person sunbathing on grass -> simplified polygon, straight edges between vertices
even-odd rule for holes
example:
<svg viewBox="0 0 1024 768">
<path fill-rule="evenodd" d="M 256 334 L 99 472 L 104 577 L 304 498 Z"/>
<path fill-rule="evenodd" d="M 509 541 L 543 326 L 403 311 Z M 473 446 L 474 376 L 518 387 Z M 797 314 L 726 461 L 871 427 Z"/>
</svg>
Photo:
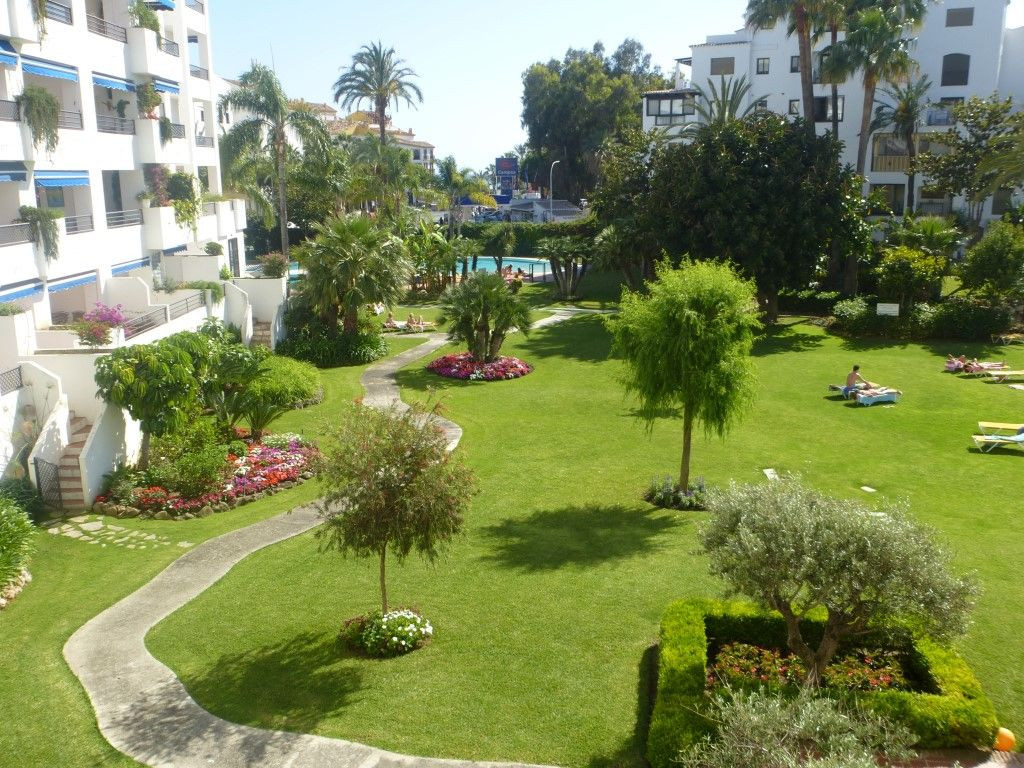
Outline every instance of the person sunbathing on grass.
<svg viewBox="0 0 1024 768">
<path fill-rule="evenodd" d="M 393 313 L 389 312 L 387 318 L 383 324 L 383 328 L 388 329 L 398 329 L 399 325 L 394 318 Z"/>
</svg>

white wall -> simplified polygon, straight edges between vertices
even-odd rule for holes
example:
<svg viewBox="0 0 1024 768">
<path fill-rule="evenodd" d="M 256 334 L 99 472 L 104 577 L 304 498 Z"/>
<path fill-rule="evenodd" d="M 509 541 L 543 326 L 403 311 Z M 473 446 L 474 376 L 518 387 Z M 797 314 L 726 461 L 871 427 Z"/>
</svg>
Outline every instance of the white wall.
<svg viewBox="0 0 1024 768">
<path fill-rule="evenodd" d="M 68 407 L 78 415 L 94 423 L 104 406 L 103 402 L 96 397 L 95 370 L 95 360 L 104 354 L 91 351 L 69 351 L 64 350 L 49 352 L 41 351 L 22 360 L 35 363 L 58 377 L 67 396 Z"/>
<path fill-rule="evenodd" d="M 128 313 L 143 313 L 150 310 L 151 304 L 151 293 L 149 285 L 142 279 L 136 276 L 114 276 L 105 282 L 104 287 L 105 303 L 110 306 L 120 305 Z"/>
<path fill-rule="evenodd" d="M 162 273 L 164 277 L 179 283 L 198 281 L 220 281 L 220 268 L 227 265 L 227 257 L 184 253 L 162 256 Z"/>
<path fill-rule="evenodd" d="M 19 358 L 35 349 L 36 345 L 36 331 L 32 313 L 26 312 L 18 315 L 0 316 L 0 369 L 6 370 L 15 366 Z"/>
<path fill-rule="evenodd" d="M 252 311 L 247 293 L 231 282 L 224 283 L 225 291 L 224 314 L 223 319 L 226 324 L 233 325 L 240 329 L 242 337 L 242 343 L 248 345 L 252 337 L 252 324 L 253 320 Z"/>
<path fill-rule="evenodd" d="M 141 444 L 141 431 L 138 423 L 130 418 L 127 413 L 118 407 L 107 404 L 90 432 L 79 458 L 79 464 L 86 507 L 90 506 L 102 490 L 105 475 L 121 464 L 132 464 L 137 458 Z"/>
</svg>

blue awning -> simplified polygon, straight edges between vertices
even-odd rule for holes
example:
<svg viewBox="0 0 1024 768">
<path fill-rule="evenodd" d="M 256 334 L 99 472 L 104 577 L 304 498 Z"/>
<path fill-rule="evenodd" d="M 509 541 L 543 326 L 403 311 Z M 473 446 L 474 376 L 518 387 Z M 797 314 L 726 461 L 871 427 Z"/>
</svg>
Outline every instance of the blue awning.
<svg viewBox="0 0 1024 768">
<path fill-rule="evenodd" d="M 0 65 L 15 67 L 18 65 L 18 55 L 12 44 L 8 40 L 0 39 Z"/>
<path fill-rule="evenodd" d="M 145 268 L 150 266 L 150 261 L 148 257 L 143 259 L 134 261 L 114 266 L 111 271 L 112 275 L 119 275 L 136 269 Z"/>
<path fill-rule="evenodd" d="M 187 249 L 187 245 L 182 245 L 164 249 L 161 254 L 165 256 L 173 255 L 179 253 L 185 252 Z"/>
<path fill-rule="evenodd" d="M 151 0 L 147 4 L 156 10 L 174 10 L 175 6 L 173 0 Z"/>
<path fill-rule="evenodd" d="M 45 170 L 36 170 L 34 173 L 34 180 L 37 187 L 49 188 L 62 187 L 86 187 L 90 184 L 88 171 L 67 171 Z"/>
<path fill-rule="evenodd" d="M 70 66 L 40 59 L 36 59 L 22 56 L 22 66 L 23 72 L 41 76 L 78 82 L 78 75 L 77 68 Z"/>
<path fill-rule="evenodd" d="M 178 82 L 164 80 L 157 78 L 153 78 L 153 86 L 156 91 L 171 94 L 179 94 L 180 90 Z"/>
<path fill-rule="evenodd" d="M 12 289 L 8 292 L 0 293 L 0 302 L 4 302 L 17 299 L 29 297 L 42 292 L 42 285 L 40 281 L 36 280 L 26 287 Z"/>
<path fill-rule="evenodd" d="M 94 272 L 90 274 L 76 279 L 72 279 L 65 282 L 57 282 L 51 281 L 48 285 L 48 293 L 51 294 L 67 290 L 96 282 L 97 278 L 96 273 Z"/>
<path fill-rule="evenodd" d="M 0 162 L 0 182 L 23 182 L 27 181 L 27 169 L 24 163 L 19 161 L 9 161 L 5 162 Z"/>
<path fill-rule="evenodd" d="M 124 79 L 94 72 L 92 77 L 94 85 L 106 88 L 130 92 L 136 92 L 136 85 L 131 81 Z"/>
</svg>

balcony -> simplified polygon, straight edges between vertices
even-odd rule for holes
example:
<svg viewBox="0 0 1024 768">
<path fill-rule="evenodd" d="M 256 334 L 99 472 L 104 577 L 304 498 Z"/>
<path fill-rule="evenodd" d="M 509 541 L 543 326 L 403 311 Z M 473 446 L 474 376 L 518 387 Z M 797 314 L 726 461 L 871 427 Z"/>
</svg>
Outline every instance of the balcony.
<svg viewBox="0 0 1024 768">
<path fill-rule="evenodd" d="M 0 225 L 0 247 L 32 242 L 33 238 L 32 226 L 27 223 L 15 223 L 17 224 Z"/>
<path fill-rule="evenodd" d="M 183 124 L 175 123 L 171 123 L 171 135 L 172 139 L 185 139 L 185 127 Z"/>
<path fill-rule="evenodd" d="M 163 250 L 184 245 L 196 239 L 188 227 L 179 225 L 175 219 L 174 210 L 171 206 L 152 206 L 143 210 L 144 222 L 144 247 L 155 250 Z"/>
<path fill-rule="evenodd" d="M 16 101 L 0 100 L 0 120 L 15 122 L 20 122 L 20 108 Z"/>
<path fill-rule="evenodd" d="M 135 135 L 135 121 L 131 119 L 117 117 L 104 115 L 97 115 L 97 129 L 99 132 L 116 134 L 131 135 Z"/>
<path fill-rule="evenodd" d="M 203 136 L 196 135 L 196 145 L 200 147 L 208 147 L 212 148 L 214 145 L 214 141 L 213 137 Z"/>
<path fill-rule="evenodd" d="M 180 57 L 180 48 L 179 44 L 171 40 L 161 37 L 158 37 L 157 45 L 159 49 L 165 53 L 175 57 Z"/>
<path fill-rule="evenodd" d="M 56 0 L 45 0 L 43 9 L 46 19 L 60 22 L 69 25 L 73 24 L 73 14 L 70 6 Z"/>
<path fill-rule="evenodd" d="M 926 110 L 926 125 L 931 126 L 950 126 L 954 125 L 956 121 L 951 110 L 936 108 Z"/>
<path fill-rule="evenodd" d="M 92 214 L 84 214 L 79 216 L 65 217 L 64 221 L 66 234 L 71 235 L 94 231 L 94 222 Z"/>
<path fill-rule="evenodd" d="M 128 29 L 128 67 L 130 72 L 137 75 L 145 75 L 171 81 L 177 81 L 181 77 L 179 59 L 177 55 L 168 53 L 173 41 L 165 40 L 152 30 L 132 27 Z"/>
<path fill-rule="evenodd" d="M 209 70 L 205 68 L 194 65 L 190 65 L 190 74 L 194 77 L 205 80 L 209 80 Z"/>
<path fill-rule="evenodd" d="M 171 140 L 165 141 L 160 120 L 141 118 L 136 121 L 136 140 L 135 144 L 137 161 L 143 163 L 154 163 L 174 165 L 180 165 L 189 163 L 189 148 L 186 142 L 179 140 L 185 137 L 185 128 L 182 124 L 170 123 L 170 130 Z"/>
<path fill-rule="evenodd" d="M 201 14 L 205 14 L 205 8 L 204 3 L 199 0 L 185 0 L 186 7 L 191 9 Z"/>
<path fill-rule="evenodd" d="M 106 21 L 90 14 L 86 14 L 87 26 L 89 31 L 116 41 L 122 43 L 127 43 L 127 32 L 126 28 Z"/>
<path fill-rule="evenodd" d="M 909 159 L 908 155 L 881 155 L 883 156 L 873 156 L 871 170 L 879 172 L 889 172 L 906 173 L 909 168 Z"/>
<path fill-rule="evenodd" d="M 235 230 L 235 221 L 232 207 L 233 201 L 218 201 L 214 204 L 217 220 L 217 228 L 218 238 L 225 238 L 234 234 Z"/>
<path fill-rule="evenodd" d="M 116 228 L 139 225 L 142 224 L 142 211 L 138 209 L 131 209 L 133 210 L 111 211 L 106 213 L 107 228 Z"/>
<path fill-rule="evenodd" d="M 80 130 L 82 130 L 84 126 L 82 113 L 80 112 L 65 110 L 61 110 L 58 115 L 58 128 Z"/>
<path fill-rule="evenodd" d="M 235 230 L 239 232 L 245 230 L 247 225 L 246 204 L 243 199 L 236 199 L 231 201 L 231 205 L 235 219 Z"/>
</svg>

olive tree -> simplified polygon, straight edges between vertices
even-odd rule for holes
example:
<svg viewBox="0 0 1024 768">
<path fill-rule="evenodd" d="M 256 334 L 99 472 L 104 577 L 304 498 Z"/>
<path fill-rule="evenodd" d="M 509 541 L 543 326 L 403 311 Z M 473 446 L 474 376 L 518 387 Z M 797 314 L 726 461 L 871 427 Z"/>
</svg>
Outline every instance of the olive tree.
<svg viewBox="0 0 1024 768">
<path fill-rule="evenodd" d="M 788 647 L 806 664 L 809 684 L 818 685 L 824 670 L 843 640 L 896 623 L 942 639 L 965 631 L 976 590 L 970 579 L 950 574 L 947 556 L 927 529 L 911 520 L 900 505 L 887 505 L 877 511 L 855 501 L 833 498 L 805 487 L 796 478 L 789 477 L 761 485 L 731 485 L 727 490 L 711 493 L 707 504 L 712 517 L 700 533 L 703 548 L 710 558 L 711 572 L 722 577 L 732 591 L 746 595 L 781 614 L 786 623 Z M 826 617 L 820 641 L 815 648 L 803 635 L 801 621 L 822 611 Z"/>
<path fill-rule="evenodd" d="M 648 284 L 649 295 L 624 290 L 619 316 L 609 321 L 614 338 L 613 351 L 625 359 L 627 371 L 625 382 L 627 390 L 640 398 L 640 413 L 649 428 L 665 408 L 681 407 L 683 418 L 683 448 L 679 478 L 679 489 L 688 491 L 692 433 L 695 422 L 703 425 L 707 433 L 723 436 L 751 399 L 754 387 L 753 367 L 749 357 L 755 332 L 760 328 L 753 284 L 738 277 L 730 265 L 699 261 L 674 269 L 664 262 L 657 267 L 657 279 Z"/>
<path fill-rule="evenodd" d="M 442 314 L 440 320 L 441 324 L 450 323 L 448 338 L 453 341 L 466 343 L 473 358 L 479 362 L 491 362 L 496 358 L 507 335 L 513 328 L 517 328 L 525 334 L 529 332 L 529 308 L 521 298 L 512 292 L 501 275 L 494 273 L 473 272 L 469 277 L 446 291 L 441 300 Z"/>
<path fill-rule="evenodd" d="M 402 412 L 394 408 L 380 410 L 357 404 L 342 413 L 339 424 L 330 431 L 318 477 L 325 491 L 317 507 L 326 523 L 317 531 L 324 550 L 378 557 L 382 614 L 388 612 L 386 560 L 389 550 L 400 563 L 414 550 L 431 563 L 437 559 L 443 546 L 462 530 L 464 517 L 476 488 L 473 475 L 458 457 L 447 452 L 447 438 L 435 421 L 438 409 L 413 406 Z"/>
</svg>

